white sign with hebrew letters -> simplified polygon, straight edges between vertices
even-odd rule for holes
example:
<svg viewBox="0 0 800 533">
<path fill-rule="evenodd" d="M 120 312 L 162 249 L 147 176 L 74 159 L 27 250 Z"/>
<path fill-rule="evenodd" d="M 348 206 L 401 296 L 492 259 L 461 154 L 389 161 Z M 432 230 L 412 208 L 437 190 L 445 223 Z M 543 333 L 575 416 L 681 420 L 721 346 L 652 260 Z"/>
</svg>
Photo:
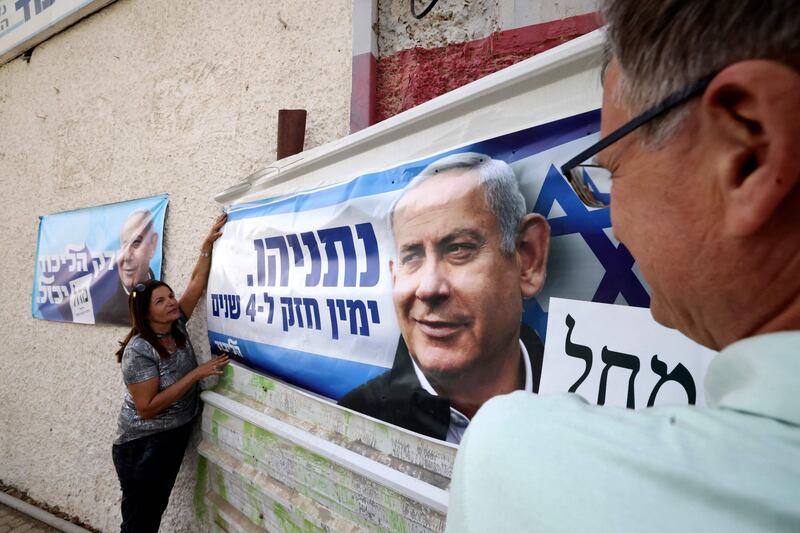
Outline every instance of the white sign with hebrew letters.
<svg viewBox="0 0 800 533">
<path fill-rule="evenodd" d="M 79 20 L 103 8 L 115 0 L 0 0 L 0 66 L 75 23 Z"/>
<path fill-rule="evenodd" d="M 551 298 L 550 302 L 540 394 L 575 392 L 593 404 L 640 408 L 651 406 L 688 404 L 705 405 L 703 384 L 707 368 L 716 353 L 694 342 L 675 330 L 661 326 L 651 318 L 650 309 L 555 298 Z"/>
</svg>

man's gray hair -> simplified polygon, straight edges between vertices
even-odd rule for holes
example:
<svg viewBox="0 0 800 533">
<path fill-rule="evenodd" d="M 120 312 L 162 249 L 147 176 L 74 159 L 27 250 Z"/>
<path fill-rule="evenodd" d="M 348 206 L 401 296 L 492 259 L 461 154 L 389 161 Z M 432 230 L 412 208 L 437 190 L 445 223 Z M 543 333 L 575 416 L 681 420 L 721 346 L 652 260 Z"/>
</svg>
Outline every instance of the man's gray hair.
<svg viewBox="0 0 800 533">
<path fill-rule="evenodd" d="M 800 5 L 794 0 L 601 0 L 600 13 L 606 23 L 608 44 L 621 69 L 622 74 L 616 97 L 635 114 L 656 104 L 670 94 L 735 62 L 750 59 L 773 59 L 797 68 L 800 63 Z M 643 131 L 657 142 L 673 134 L 686 112 L 675 111 Z"/>
<path fill-rule="evenodd" d="M 444 157 L 430 164 L 417 176 L 409 184 L 392 205 L 390 212 L 390 221 L 394 230 L 394 213 L 396 206 L 407 191 L 436 175 L 452 170 L 475 171 L 478 177 L 478 183 L 483 189 L 487 206 L 494 214 L 498 222 L 501 241 L 501 250 L 509 255 L 516 250 L 520 222 L 526 213 L 525 201 L 519 187 L 519 181 L 511 167 L 505 161 L 493 159 L 486 155 L 472 152 L 464 152 Z"/>
<path fill-rule="evenodd" d="M 149 234 L 153 232 L 154 221 L 151 211 L 146 209 L 136 209 L 129 214 L 126 218 L 123 226 L 135 218 L 141 217 L 142 221 L 137 225 L 137 229 L 142 227 L 142 233 Z"/>
</svg>

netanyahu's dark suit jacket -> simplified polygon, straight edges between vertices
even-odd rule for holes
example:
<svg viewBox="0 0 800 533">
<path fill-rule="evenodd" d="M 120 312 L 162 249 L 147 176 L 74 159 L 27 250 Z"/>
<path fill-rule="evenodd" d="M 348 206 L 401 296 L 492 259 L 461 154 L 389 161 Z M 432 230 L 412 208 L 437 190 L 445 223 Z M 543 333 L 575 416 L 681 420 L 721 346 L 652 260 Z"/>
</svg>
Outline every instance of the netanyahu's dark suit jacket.
<svg viewBox="0 0 800 533">
<path fill-rule="evenodd" d="M 432 395 L 423 389 L 415 373 L 406 343 L 401 335 L 399 340 L 392 369 L 354 389 L 341 398 L 337 404 L 430 437 L 445 440 L 450 422 L 450 401 L 445 397 Z M 527 350 L 530 359 L 532 374 L 532 391 L 538 393 L 543 361 L 543 345 L 536 332 L 521 324 L 520 338 Z"/>
</svg>

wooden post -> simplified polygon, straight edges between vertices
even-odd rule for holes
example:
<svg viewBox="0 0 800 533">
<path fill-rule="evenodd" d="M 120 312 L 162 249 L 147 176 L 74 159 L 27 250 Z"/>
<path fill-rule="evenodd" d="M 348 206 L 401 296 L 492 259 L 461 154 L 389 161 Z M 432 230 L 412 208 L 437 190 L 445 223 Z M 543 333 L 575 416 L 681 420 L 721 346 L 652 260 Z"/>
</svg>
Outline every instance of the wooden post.
<svg viewBox="0 0 800 533">
<path fill-rule="evenodd" d="M 307 111 L 303 109 L 281 109 L 278 113 L 278 124 L 277 159 L 279 160 L 303 151 Z"/>
</svg>

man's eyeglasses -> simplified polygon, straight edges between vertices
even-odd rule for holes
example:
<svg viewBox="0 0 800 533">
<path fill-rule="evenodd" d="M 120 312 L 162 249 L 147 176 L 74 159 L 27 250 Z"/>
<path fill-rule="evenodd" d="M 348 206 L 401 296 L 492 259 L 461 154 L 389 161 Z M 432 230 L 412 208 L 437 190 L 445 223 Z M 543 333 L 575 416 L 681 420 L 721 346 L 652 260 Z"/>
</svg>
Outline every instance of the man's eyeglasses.
<svg viewBox="0 0 800 533">
<path fill-rule="evenodd" d="M 699 80 L 693 84 L 678 91 L 668 96 L 661 102 L 625 124 L 562 165 L 561 171 L 583 203 L 590 207 L 601 208 L 610 206 L 610 192 L 612 175 L 611 171 L 599 164 L 595 159 L 597 154 L 643 125 L 690 99 L 703 93 L 717 73 L 713 73 Z"/>
</svg>

